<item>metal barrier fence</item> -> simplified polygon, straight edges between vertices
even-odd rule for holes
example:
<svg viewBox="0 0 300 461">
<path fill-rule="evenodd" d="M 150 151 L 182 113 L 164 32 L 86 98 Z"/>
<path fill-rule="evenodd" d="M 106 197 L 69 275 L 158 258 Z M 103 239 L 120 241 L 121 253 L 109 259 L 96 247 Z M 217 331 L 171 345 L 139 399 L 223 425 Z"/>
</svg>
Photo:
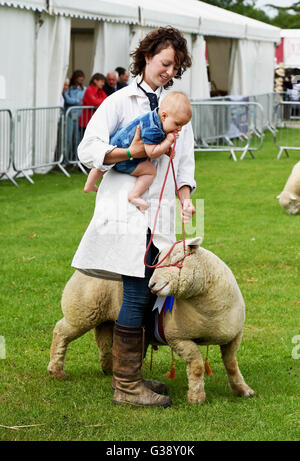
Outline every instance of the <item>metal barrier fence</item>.
<svg viewBox="0 0 300 461">
<path fill-rule="evenodd" d="M 193 111 L 192 122 L 195 140 L 195 149 L 199 151 L 228 151 L 233 160 L 237 162 L 236 152 L 242 152 L 241 161 L 246 155 L 248 151 L 253 158 L 255 158 L 253 151 L 257 151 L 262 147 L 263 141 L 263 130 L 262 132 L 264 114 L 263 109 L 260 104 L 253 102 L 238 102 L 219 100 L 215 101 L 202 101 L 192 102 L 192 107 Z"/>
<path fill-rule="evenodd" d="M 29 182 L 34 183 L 28 174 L 28 170 L 38 170 L 44 173 L 57 166 L 58 166 L 67 177 L 70 177 L 69 173 L 63 168 L 63 152 L 62 148 L 63 142 L 63 127 L 64 115 L 61 107 L 40 107 L 38 108 L 26 108 L 17 110 L 15 118 L 15 135 L 14 144 L 13 166 L 16 171 L 15 178 L 21 174 L 25 176 Z"/>
<path fill-rule="evenodd" d="M 288 158 L 288 150 L 300 150 L 300 102 L 282 101 L 277 104 L 275 111 L 275 116 L 278 121 L 274 135 L 274 141 L 275 145 L 279 148 L 279 152 L 276 159 L 280 159 L 283 152 L 285 152 Z"/>
<path fill-rule="evenodd" d="M 0 178 L 6 176 L 13 184 L 17 186 L 16 182 L 10 174 L 9 170 L 12 162 L 13 150 L 13 121 L 12 112 L 8 109 L 0 109 Z"/>
<path fill-rule="evenodd" d="M 250 96 L 249 99 L 250 102 L 257 102 L 262 106 L 264 115 L 262 126 L 262 131 L 269 130 L 273 134 L 275 133 L 277 120 L 274 118 L 275 110 L 276 105 L 281 101 L 283 97 L 281 93 L 276 93 L 266 93 L 258 95 Z"/>
<path fill-rule="evenodd" d="M 64 158 L 66 163 L 70 165 L 76 165 L 84 174 L 88 174 L 87 173 L 84 167 L 81 163 L 78 158 L 77 149 L 79 144 L 82 139 L 87 125 L 90 119 L 97 108 L 98 107 L 92 106 L 72 106 L 66 111 L 64 124 L 65 128 L 64 133 L 65 133 L 64 144 Z"/>
<path fill-rule="evenodd" d="M 286 102 L 287 94 L 269 93 L 246 98 L 250 101 L 233 101 L 233 96 L 218 97 L 205 100 L 191 100 L 193 111 L 192 121 L 197 151 L 228 151 L 233 160 L 237 160 L 236 152 L 241 152 L 240 160 L 244 158 L 248 152 L 255 159 L 254 152 L 260 149 L 263 143 L 264 135 L 264 130 L 269 130 L 273 133 L 275 145 L 280 149 L 277 159 L 281 157 L 283 150 L 288 156 L 288 149 L 300 150 L 299 107 L 300 102 Z M 14 118 L 10 109 L 0 109 L 0 178 L 6 176 L 16 185 L 15 178 L 22 174 L 33 184 L 29 171 L 46 172 L 53 168 L 58 166 L 65 175 L 70 177 L 63 164 L 78 166 L 86 175 L 86 170 L 79 160 L 77 154 L 77 147 L 83 136 L 86 126 L 92 115 L 97 108 L 93 106 L 75 106 L 68 109 L 66 113 L 59 107 L 26 108 L 17 110 Z M 14 175 L 10 174 L 12 169 L 16 171 Z"/>
<path fill-rule="evenodd" d="M 240 99 L 244 99 L 244 102 L 255 102 L 261 105 L 263 109 L 264 116 L 262 121 L 262 125 L 258 134 L 262 131 L 268 130 L 274 134 L 278 120 L 275 120 L 275 108 L 280 101 L 285 100 L 289 100 L 289 97 L 287 93 L 278 93 L 272 92 L 270 93 L 265 93 L 251 96 L 247 97 L 233 96 L 230 95 L 226 96 L 215 97 L 205 100 L 200 101 L 198 102 L 215 101 L 232 101 Z"/>
</svg>

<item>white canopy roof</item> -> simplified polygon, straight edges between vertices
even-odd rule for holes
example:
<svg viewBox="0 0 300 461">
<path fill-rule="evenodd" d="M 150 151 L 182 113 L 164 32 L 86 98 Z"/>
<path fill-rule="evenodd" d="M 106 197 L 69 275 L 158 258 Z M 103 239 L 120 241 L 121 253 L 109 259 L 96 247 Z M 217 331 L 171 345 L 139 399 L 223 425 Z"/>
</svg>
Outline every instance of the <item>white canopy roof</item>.
<svg viewBox="0 0 300 461">
<path fill-rule="evenodd" d="M 153 4 L 156 2 L 162 4 L 161 8 L 174 11 L 181 11 L 181 15 L 190 15 L 199 18 L 200 26 L 199 32 L 204 35 L 209 35 L 236 38 L 246 38 L 255 40 L 280 41 L 280 29 L 265 23 L 232 12 L 197 0 L 168 0 L 163 0 L 163 3 L 158 0 L 145 0 Z M 138 3 L 140 0 L 134 0 Z M 144 1 L 139 2 L 144 4 Z"/>
<path fill-rule="evenodd" d="M 34 10 L 42 12 L 47 10 L 47 2 L 44 0 L 26 0 L 22 1 L 0 1 L 0 5 L 3 6 L 7 6 L 18 7 L 23 9 Z"/>
<path fill-rule="evenodd" d="M 0 1 L 0 5 L 10 6 L 49 12 L 51 14 L 57 14 L 74 17 L 142 25 L 148 27 L 156 27 L 169 24 L 179 28 L 184 32 L 223 37 L 238 38 L 267 41 L 280 42 L 280 29 L 262 22 L 231 12 L 197 0 L 83 0 L 51 0 L 47 2 L 43 0 Z"/>
<path fill-rule="evenodd" d="M 55 0 L 50 1 L 51 7 L 51 13 L 81 18 L 101 20 L 134 24 L 139 24 L 139 19 L 138 9 L 135 5 L 131 5 L 130 0 Z"/>
</svg>

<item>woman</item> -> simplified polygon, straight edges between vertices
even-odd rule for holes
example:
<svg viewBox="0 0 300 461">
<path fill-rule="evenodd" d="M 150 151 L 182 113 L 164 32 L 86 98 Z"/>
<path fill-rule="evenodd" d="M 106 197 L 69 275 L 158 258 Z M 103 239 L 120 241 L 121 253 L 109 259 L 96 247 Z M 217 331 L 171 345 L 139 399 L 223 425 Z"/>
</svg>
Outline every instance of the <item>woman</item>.
<svg viewBox="0 0 300 461">
<path fill-rule="evenodd" d="M 85 77 L 84 73 L 80 70 L 73 71 L 70 81 L 69 86 L 64 93 L 65 105 L 66 111 L 69 107 L 82 105 L 84 95 L 86 88 L 83 84 Z"/>
<path fill-rule="evenodd" d="M 65 102 L 65 109 L 67 117 L 67 160 L 76 160 L 76 155 L 77 147 L 80 141 L 80 137 L 78 125 L 78 120 L 81 113 L 81 109 L 75 109 L 68 111 L 71 107 L 76 106 L 81 106 L 83 102 L 83 99 L 86 88 L 83 84 L 85 77 L 84 73 L 80 70 L 73 71 L 70 81 L 69 87 L 63 94 Z"/>
<path fill-rule="evenodd" d="M 90 122 L 78 150 L 80 161 L 90 168 L 94 167 L 107 172 L 104 176 L 97 194 L 95 213 L 74 257 L 72 266 L 90 275 L 123 281 L 123 301 L 114 331 L 113 356 L 113 372 L 114 402 L 120 404 L 156 406 L 171 406 L 170 398 L 161 394 L 165 389 L 165 385 L 156 381 L 143 380 L 141 373 L 144 346 L 143 331 L 147 312 L 152 310 L 152 295 L 147 285 L 153 271 L 144 265 L 144 255 L 149 232 L 152 227 L 159 196 L 169 158 L 166 154 L 153 161 L 157 171 L 156 178 L 143 197 L 150 203 L 149 213 L 145 215 L 127 201 L 128 192 L 132 189 L 135 178 L 129 175 L 119 173 L 111 169 L 115 163 L 128 159 L 127 150 L 109 144 L 110 136 L 118 129 L 124 126 L 138 116 L 153 109 L 153 105 L 158 99 L 159 103 L 166 94 L 165 88 L 170 87 L 174 78 L 180 78 L 182 74 L 191 64 L 185 39 L 179 31 L 170 27 L 157 29 L 146 36 L 132 55 L 133 60 L 131 72 L 135 78 L 132 83 L 107 98 L 96 112 Z M 189 219 L 195 210 L 190 200 L 190 193 L 195 189 L 194 172 L 194 141 L 191 122 L 183 127 L 177 143 L 174 164 L 180 196 L 186 202 L 182 214 L 185 220 Z M 176 241 L 175 225 L 176 202 L 173 178 L 169 177 L 166 183 L 164 195 L 164 205 L 159 217 L 152 247 L 148 254 L 147 263 L 151 264 L 158 251 Z M 145 157 L 144 145 L 140 138 L 138 128 L 129 150 L 133 158 Z"/>
<path fill-rule="evenodd" d="M 92 106 L 99 107 L 104 100 L 107 96 L 103 90 L 104 82 L 105 84 L 105 79 L 104 75 L 99 73 L 95 73 L 91 78 L 88 86 L 84 94 L 83 101 L 83 106 Z M 81 115 L 79 119 L 79 125 L 81 128 L 81 132 L 83 136 L 86 127 L 90 119 L 95 111 L 94 109 L 83 109 Z"/>
</svg>

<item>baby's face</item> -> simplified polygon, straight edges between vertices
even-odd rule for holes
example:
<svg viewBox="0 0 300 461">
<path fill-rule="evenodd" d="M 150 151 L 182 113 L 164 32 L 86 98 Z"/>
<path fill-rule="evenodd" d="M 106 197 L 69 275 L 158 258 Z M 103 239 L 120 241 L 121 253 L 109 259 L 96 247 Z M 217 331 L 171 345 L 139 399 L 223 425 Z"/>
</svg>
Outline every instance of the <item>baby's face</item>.
<svg viewBox="0 0 300 461">
<path fill-rule="evenodd" d="M 185 125 L 190 121 L 190 117 L 185 114 L 184 112 L 181 114 L 175 114 L 168 112 L 170 113 L 166 113 L 166 116 L 162 118 L 162 123 L 163 131 L 167 134 L 171 132 L 175 132 L 179 133 L 184 125 Z"/>
</svg>

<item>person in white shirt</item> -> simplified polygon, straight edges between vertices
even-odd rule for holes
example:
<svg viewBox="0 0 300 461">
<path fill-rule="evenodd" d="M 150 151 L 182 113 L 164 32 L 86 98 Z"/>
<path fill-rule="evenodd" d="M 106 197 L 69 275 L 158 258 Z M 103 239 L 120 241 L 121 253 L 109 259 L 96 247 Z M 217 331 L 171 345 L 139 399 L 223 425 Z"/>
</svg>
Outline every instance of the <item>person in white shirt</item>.
<svg viewBox="0 0 300 461">
<path fill-rule="evenodd" d="M 174 78 L 180 78 L 185 70 L 192 65 L 185 38 L 176 28 L 168 27 L 154 30 L 147 35 L 132 54 L 131 72 L 135 78 L 129 85 L 109 96 L 96 111 L 86 129 L 84 137 L 78 148 L 78 155 L 81 162 L 89 168 L 96 168 L 102 171 L 107 171 L 102 180 L 97 194 L 94 215 L 82 239 L 72 262 L 72 266 L 88 275 L 123 281 L 123 301 L 114 330 L 113 351 L 113 371 L 114 403 L 141 406 L 159 406 L 166 407 L 171 405 L 171 398 L 162 394 L 166 389 L 163 383 L 143 379 L 141 374 L 144 346 L 144 329 L 147 313 L 152 310 L 153 296 L 147 286 L 153 270 L 144 266 L 144 256 L 150 231 L 153 227 L 154 217 L 169 158 L 165 154 L 151 161 L 156 168 L 156 178 L 142 197 L 151 205 L 144 215 L 134 205 L 128 202 L 127 197 L 135 182 L 135 177 L 112 170 L 115 163 L 128 159 L 126 149 L 109 144 L 110 136 L 118 130 L 142 114 L 154 109 L 156 103 L 160 104 L 167 93 L 166 88 L 172 86 Z M 184 221 L 188 221 L 195 211 L 190 196 L 196 186 L 194 178 L 194 140 L 191 121 L 182 128 L 176 143 L 176 155 L 173 161 L 179 193 L 184 205 L 181 211 Z M 166 181 L 162 211 L 159 215 L 153 241 L 147 256 L 147 264 L 151 265 L 158 252 L 176 241 L 175 228 L 176 199 L 173 179 L 170 175 Z M 133 158 L 145 158 L 146 154 L 139 127 L 128 150 Z"/>
</svg>

